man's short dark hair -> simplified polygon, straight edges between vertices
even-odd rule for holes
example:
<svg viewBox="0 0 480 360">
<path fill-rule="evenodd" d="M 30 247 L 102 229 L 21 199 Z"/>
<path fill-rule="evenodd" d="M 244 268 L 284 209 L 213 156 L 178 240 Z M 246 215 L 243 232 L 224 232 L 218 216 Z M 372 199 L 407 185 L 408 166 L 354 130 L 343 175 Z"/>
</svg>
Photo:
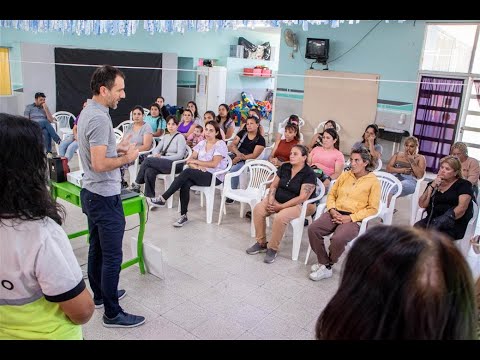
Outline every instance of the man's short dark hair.
<svg viewBox="0 0 480 360">
<path fill-rule="evenodd" d="M 116 76 L 119 76 L 125 79 L 125 76 L 122 71 L 112 66 L 108 65 L 103 65 L 95 70 L 92 76 L 90 84 L 91 89 L 94 95 L 100 95 L 100 86 L 104 86 L 108 89 L 111 90 L 115 83 Z"/>
<path fill-rule="evenodd" d="M 39 98 L 40 97 L 46 98 L 46 95 L 42 92 L 39 92 L 35 93 L 35 99 Z"/>
</svg>

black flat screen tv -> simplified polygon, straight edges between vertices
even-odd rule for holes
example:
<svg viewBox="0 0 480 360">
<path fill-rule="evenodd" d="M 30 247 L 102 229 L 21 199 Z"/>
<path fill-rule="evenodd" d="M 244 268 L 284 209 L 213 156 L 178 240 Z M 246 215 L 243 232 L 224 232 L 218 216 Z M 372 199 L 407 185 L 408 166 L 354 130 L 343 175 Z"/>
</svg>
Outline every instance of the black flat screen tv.
<svg viewBox="0 0 480 360">
<path fill-rule="evenodd" d="M 305 58 L 309 59 L 313 59 L 320 63 L 326 63 L 328 59 L 329 51 L 329 39 L 307 38 Z"/>
</svg>

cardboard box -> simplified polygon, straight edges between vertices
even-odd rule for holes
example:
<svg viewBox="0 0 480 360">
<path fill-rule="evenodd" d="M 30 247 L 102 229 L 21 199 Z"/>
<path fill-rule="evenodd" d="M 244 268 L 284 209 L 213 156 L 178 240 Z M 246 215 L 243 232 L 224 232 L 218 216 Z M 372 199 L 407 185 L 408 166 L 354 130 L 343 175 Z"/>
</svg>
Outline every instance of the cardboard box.
<svg viewBox="0 0 480 360">
<path fill-rule="evenodd" d="M 262 76 L 262 69 L 258 68 L 244 68 L 244 75 L 247 76 Z"/>
</svg>

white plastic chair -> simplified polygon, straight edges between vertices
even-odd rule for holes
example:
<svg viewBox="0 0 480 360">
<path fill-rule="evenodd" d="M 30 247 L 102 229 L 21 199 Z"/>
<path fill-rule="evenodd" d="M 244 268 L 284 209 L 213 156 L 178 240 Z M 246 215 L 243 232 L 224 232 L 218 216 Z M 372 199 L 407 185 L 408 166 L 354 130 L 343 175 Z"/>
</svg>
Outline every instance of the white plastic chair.
<svg viewBox="0 0 480 360">
<path fill-rule="evenodd" d="M 380 181 L 381 191 L 380 202 L 382 206 L 382 211 L 380 217 L 382 218 L 383 224 L 388 225 L 392 224 L 393 213 L 395 208 L 395 204 L 396 200 L 402 191 L 403 187 L 399 179 L 392 174 L 387 172 L 379 171 L 374 171 L 374 173 Z M 387 206 L 388 202 L 388 198 L 391 191 L 397 185 L 397 192 L 393 193 L 390 201 L 390 206 Z"/>
<path fill-rule="evenodd" d="M 76 119 L 76 118 L 72 113 L 65 111 L 58 111 L 51 115 L 55 118 L 56 124 L 56 131 L 59 136 L 64 140 L 66 136 L 66 135 L 70 135 L 74 133 L 70 127 L 70 118 Z"/>
<path fill-rule="evenodd" d="M 149 109 L 145 108 L 143 108 L 144 113 L 144 117 L 145 116 L 149 115 L 150 111 Z M 129 119 L 132 120 L 133 120 L 133 117 L 132 110 L 129 115 Z"/>
<path fill-rule="evenodd" d="M 292 220 L 290 224 L 293 230 L 292 251 L 292 260 L 297 261 L 298 259 L 304 227 L 304 223 L 306 216 L 307 206 L 320 200 L 324 196 L 325 192 L 325 188 L 323 184 L 317 178 L 317 185 L 320 189 L 317 196 L 304 202 L 302 206 L 302 209 L 299 217 Z M 317 205 L 317 212 L 322 210 L 326 205 Z M 285 237 L 286 230 L 284 235 Z"/>
<path fill-rule="evenodd" d="M 177 175 L 175 171 L 178 164 L 185 163 L 191 155 L 192 154 L 192 150 L 191 148 L 187 146 L 186 149 L 184 158 L 180 160 L 173 161 L 170 173 L 166 174 L 158 174 L 156 178 L 164 181 L 164 187 L 165 191 L 167 191 Z M 173 205 L 173 196 L 171 196 L 167 201 L 167 207 L 172 209 Z"/>
<path fill-rule="evenodd" d="M 383 209 L 382 208 L 383 206 L 381 202 L 377 213 L 368 217 L 367 217 L 362 220 L 358 235 L 353 239 L 347 243 L 345 250 L 346 251 L 348 251 L 353 245 L 357 238 L 363 234 L 367 229 L 369 221 L 378 217 L 380 217 L 380 215 Z M 315 216 L 314 221 L 318 219 L 326 209 L 326 204 L 322 204 L 317 208 L 317 212 Z M 304 264 L 307 265 L 311 251 L 311 248 L 310 243 L 308 249 L 306 256 Z M 323 211 L 319 211 L 321 206 Z M 325 237 L 330 237 L 331 235 L 331 234 L 327 236 Z"/>
<path fill-rule="evenodd" d="M 472 199 L 473 207 L 473 216 L 469 221 L 463 238 L 455 241 L 454 242 L 458 249 L 466 259 L 469 250 L 470 244 L 470 240 L 474 235 L 478 218 L 479 210 L 478 206 Z M 426 209 L 422 208 L 419 208 L 416 214 L 415 222 L 419 221 L 427 215 Z"/>
<path fill-rule="evenodd" d="M 124 135 L 133 125 L 133 121 L 131 120 L 127 120 L 122 122 L 117 126 L 114 128 L 120 130 Z"/>
<path fill-rule="evenodd" d="M 382 167 L 383 164 L 381 159 L 377 159 L 377 166 L 375 170 L 373 171 L 379 171 L 383 168 Z"/>
<path fill-rule="evenodd" d="M 123 137 L 123 132 L 117 128 L 114 128 L 114 132 L 116 137 L 116 142 L 117 144 L 120 143 Z"/>
<path fill-rule="evenodd" d="M 153 138 L 152 141 L 152 145 L 150 149 L 148 150 L 139 152 L 139 156 L 135 160 L 134 164 L 128 167 L 129 175 L 129 184 L 131 184 L 136 178 L 139 168 L 139 161 L 140 155 L 148 154 L 151 153 L 156 146 L 156 142 Z"/>
<path fill-rule="evenodd" d="M 194 191 L 199 191 L 202 193 L 199 195 L 205 195 L 206 203 L 206 221 L 209 225 L 212 221 L 214 201 L 215 197 L 215 189 L 223 190 L 223 183 L 216 186 L 216 181 L 217 175 L 223 174 L 229 172 L 232 166 L 232 162 L 231 158 L 227 156 L 227 167 L 223 170 L 217 171 L 212 174 L 212 180 L 210 186 L 198 186 L 196 185 L 189 188 Z M 203 208 L 203 198 L 201 198 L 201 205 Z M 180 200 L 179 202 L 179 209 L 180 207 Z"/>
<path fill-rule="evenodd" d="M 313 134 L 321 133 L 320 132 L 320 130 L 324 131 L 324 126 L 327 121 L 321 121 L 314 130 Z M 341 131 L 341 127 L 337 122 L 336 125 L 336 130 L 338 134 Z"/>
<path fill-rule="evenodd" d="M 255 205 L 262 200 L 267 184 L 272 182 L 275 174 L 277 170 L 275 166 L 269 162 L 264 160 L 252 160 L 235 172 L 226 174 L 223 187 L 220 211 L 218 221 L 219 226 L 221 222 L 223 213 L 225 209 L 225 200 L 228 198 L 241 202 L 240 213 L 240 217 L 243 218 L 244 214 L 244 206 L 246 202 L 249 205 L 252 212 Z M 246 172 L 248 171 L 250 175 L 248 184 L 246 189 L 232 189 L 231 184 L 232 178 Z M 251 224 L 251 235 L 253 238 L 255 234 L 253 218 Z"/>
<path fill-rule="evenodd" d="M 426 171 L 425 171 L 423 176 L 419 179 L 417 179 L 415 190 L 413 194 L 406 195 L 405 198 L 409 198 L 411 202 L 410 224 L 412 227 L 415 222 L 416 215 L 419 207 L 418 203 L 420 195 L 420 190 L 422 183 L 424 180 L 426 175 Z"/>
<path fill-rule="evenodd" d="M 281 122 L 278 126 L 278 133 L 282 134 L 283 135 L 286 124 L 287 124 L 290 117 L 291 116 L 289 116 Z M 305 123 L 304 119 L 299 117 L 299 125 L 298 123 L 299 131 L 305 124 Z"/>
</svg>

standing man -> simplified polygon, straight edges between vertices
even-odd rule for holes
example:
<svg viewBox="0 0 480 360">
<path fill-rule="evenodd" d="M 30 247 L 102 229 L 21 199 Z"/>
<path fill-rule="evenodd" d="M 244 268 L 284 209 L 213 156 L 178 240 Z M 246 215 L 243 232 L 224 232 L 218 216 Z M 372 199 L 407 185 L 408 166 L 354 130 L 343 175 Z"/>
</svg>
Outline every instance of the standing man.
<svg viewBox="0 0 480 360">
<path fill-rule="evenodd" d="M 125 97 L 125 75 L 115 67 L 104 65 L 93 72 L 90 84 L 93 95 L 92 99 L 87 99 L 87 105 L 81 112 L 77 135 L 80 158 L 84 168 L 83 187 L 80 193 L 83 213 L 87 214 L 90 239 L 88 262 L 88 277 L 94 296 L 95 308 L 105 307 L 103 322 L 104 327 L 118 327 L 129 328 L 139 326 L 145 322 L 145 317 L 125 313 L 119 305 L 119 300 L 125 296 L 126 290 L 117 290 L 122 260 L 122 244 L 125 226 L 125 219 L 120 195 L 121 187 L 120 166 L 132 162 L 137 158 L 139 153 L 134 144 L 129 144 L 129 136 L 117 145 L 111 118 L 109 114 L 109 108 L 116 109 L 119 101 Z"/>
<path fill-rule="evenodd" d="M 27 105 L 24 112 L 24 116 L 29 119 L 33 120 L 39 124 L 42 130 L 44 139 L 44 143 L 46 150 L 47 154 L 51 154 L 51 146 L 52 138 L 58 145 L 62 141 L 55 131 L 52 125 L 51 125 L 55 120 L 50 111 L 46 103 L 46 95 L 42 92 L 36 92 L 35 95 L 35 100 L 33 104 Z"/>
</svg>

